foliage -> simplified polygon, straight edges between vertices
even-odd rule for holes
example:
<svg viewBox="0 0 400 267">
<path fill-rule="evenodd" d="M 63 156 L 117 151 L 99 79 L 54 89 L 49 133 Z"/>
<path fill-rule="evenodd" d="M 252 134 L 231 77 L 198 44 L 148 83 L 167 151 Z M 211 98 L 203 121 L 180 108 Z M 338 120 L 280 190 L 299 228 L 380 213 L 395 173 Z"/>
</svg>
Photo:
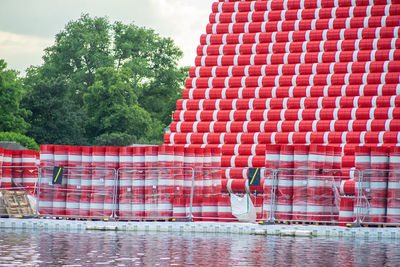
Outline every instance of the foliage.
<svg viewBox="0 0 400 267">
<path fill-rule="evenodd" d="M 27 92 L 23 100 L 23 107 L 33 111 L 28 121 L 31 125 L 27 132 L 40 143 L 48 143 L 76 145 L 98 145 L 114 141 L 118 143 L 132 141 L 157 143 L 162 141 L 164 129 L 171 121 L 171 114 L 183 88 L 187 70 L 179 68 L 177 63 L 183 54 L 170 38 L 163 38 L 150 29 L 139 27 L 133 24 L 126 25 L 120 22 L 110 23 L 107 18 L 91 17 L 85 13 L 76 21 L 69 22 L 63 31 L 56 35 L 55 44 L 45 50 L 44 65 L 30 68 L 24 81 L 24 86 Z"/>
<path fill-rule="evenodd" d="M 16 71 L 11 70 L 7 70 L 7 65 L 4 60 L 0 60 L 0 131 L 11 131 L 21 133 L 25 133 L 29 125 L 24 119 L 29 115 L 29 111 L 26 110 L 20 107 L 20 102 L 22 98 L 23 92 L 21 82 Z"/>
<path fill-rule="evenodd" d="M 34 150 L 39 151 L 39 145 L 36 143 L 34 139 L 27 136 L 23 135 L 19 133 L 11 132 L 0 132 L 0 141 L 13 141 L 21 145 L 30 150 Z"/>
</svg>

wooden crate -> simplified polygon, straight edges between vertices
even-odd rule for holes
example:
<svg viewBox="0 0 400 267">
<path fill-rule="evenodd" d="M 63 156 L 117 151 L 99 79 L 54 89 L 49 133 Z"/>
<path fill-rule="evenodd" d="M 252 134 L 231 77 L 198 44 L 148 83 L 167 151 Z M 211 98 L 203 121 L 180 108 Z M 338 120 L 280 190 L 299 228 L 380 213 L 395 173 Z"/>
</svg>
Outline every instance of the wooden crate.
<svg viewBox="0 0 400 267">
<path fill-rule="evenodd" d="M 33 211 L 31 207 L 27 196 L 25 191 L 12 191 L 2 190 L 4 205 L 6 212 L 7 215 L 11 217 L 20 216 L 26 216 L 33 215 Z"/>
</svg>

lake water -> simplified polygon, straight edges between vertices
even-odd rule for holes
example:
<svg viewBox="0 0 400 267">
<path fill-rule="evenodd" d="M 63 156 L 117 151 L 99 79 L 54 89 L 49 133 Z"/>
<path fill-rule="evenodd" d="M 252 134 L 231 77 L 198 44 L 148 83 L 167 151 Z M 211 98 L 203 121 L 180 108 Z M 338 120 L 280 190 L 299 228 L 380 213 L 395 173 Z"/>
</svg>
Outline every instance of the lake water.
<svg viewBox="0 0 400 267">
<path fill-rule="evenodd" d="M 124 232 L 65 232 L 15 231 L 1 229 L 0 234 L 0 266 L 122 266 L 325 266 L 400 266 L 400 240 L 377 240 L 334 238 L 297 238 L 287 237 L 214 234 L 166 233 Z"/>
</svg>

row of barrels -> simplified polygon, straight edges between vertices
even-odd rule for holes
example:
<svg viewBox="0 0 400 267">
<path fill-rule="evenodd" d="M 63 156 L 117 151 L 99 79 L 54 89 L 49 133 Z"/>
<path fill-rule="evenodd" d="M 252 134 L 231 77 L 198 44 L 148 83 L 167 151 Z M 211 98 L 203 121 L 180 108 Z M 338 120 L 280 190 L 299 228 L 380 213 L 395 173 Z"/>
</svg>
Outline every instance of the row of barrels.
<svg viewBox="0 0 400 267">
<path fill-rule="evenodd" d="M 38 178 L 38 173 L 39 165 L 40 161 L 38 152 L 31 150 L 12 150 L 0 148 L 0 189 L 24 189 L 30 192 L 34 193 L 36 190 L 36 186 Z"/>
<path fill-rule="evenodd" d="M 172 202 L 175 197 L 188 197 L 191 193 L 193 180 L 194 184 L 193 189 L 196 195 L 212 196 L 220 192 L 220 178 L 214 168 L 219 167 L 220 157 L 220 148 L 188 148 L 173 146 L 117 147 L 86 147 L 42 145 L 41 150 L 41 156 L 42 176 L 40 184 L 40 190 L 39 213 L 46 215 L 90 217 L 108 217 L 120 214 L 124 217 L 128 216 L 136 209 L 144 204 L 148 211 L 147 216 L 157 211 L 159 207 L 172 207 Z M 64 167 L 63 177 L 61 184 L 55 184 L 53 180 L 53 166 Z M 205 169 L 200 171 L 194 172 L 196 167 Z"/>
<path fill-rule="evenodd" d="M 349 217 L 356 212 L 358 213 L 362 222 L 367 223 L 400 223 L 400 217 L 400 147 L 393 147 L 389 148 L 383 147 L 357 147 L 355 151 L 355 168 L 364 172 L 362 177 L 353 177 L 347 181 L 343 181 L 341 187 L 341 194 L 345 196 L 342 205 L 344 210 Z M 353 199 L 359 199 L 356 201 Z"/>
</svg>

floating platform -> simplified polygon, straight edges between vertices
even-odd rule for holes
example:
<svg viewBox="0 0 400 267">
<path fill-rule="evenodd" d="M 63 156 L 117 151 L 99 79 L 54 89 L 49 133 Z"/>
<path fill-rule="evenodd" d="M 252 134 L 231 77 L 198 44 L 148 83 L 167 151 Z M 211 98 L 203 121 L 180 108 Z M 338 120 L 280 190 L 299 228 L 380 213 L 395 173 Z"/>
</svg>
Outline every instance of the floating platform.
<svg viewBox="0 0 400 267">
<path fill-rule="evenodd" d="M 104 221 L 77 221 L 63 220 L 41 219 L 25 219 L 3 218 L 0 221 L 0 229 L 38 230 L 47 231 L 122 231 L 167 232 L 179 232 L 229 234 L 271 235 L 291 236 L 300 237 L 332 237 L 355 238 L 388 239 L 400 239 L 400 228 L 392 227 L 381 228 L 359 227 L 347 227 L 314 225 L 264 225 L 256 223 L 225 222 L 126 222 Z"/>
</svg>

